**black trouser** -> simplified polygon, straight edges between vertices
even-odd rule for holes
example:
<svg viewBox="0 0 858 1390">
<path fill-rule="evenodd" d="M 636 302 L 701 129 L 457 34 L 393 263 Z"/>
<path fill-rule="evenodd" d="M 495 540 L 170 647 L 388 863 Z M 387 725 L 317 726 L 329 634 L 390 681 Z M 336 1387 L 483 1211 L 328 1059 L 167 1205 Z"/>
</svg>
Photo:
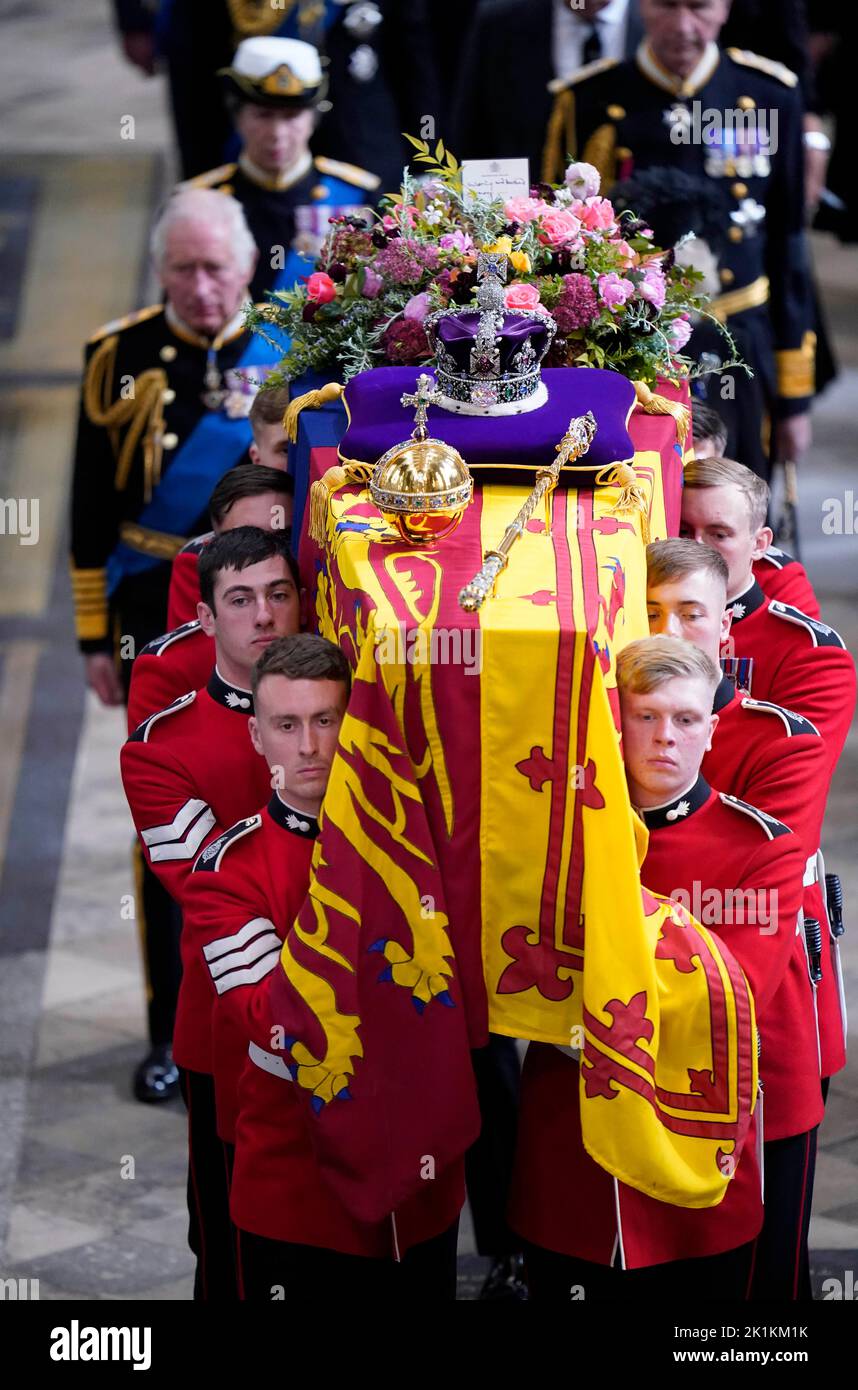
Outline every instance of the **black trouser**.
<svg viewBox="0 0 858 1390">
<path fill-rule="evenodd" d="M 179 908 L 151 869 L 136 841 L 133 850 L 138 918 L 146 981 L 149 1035 L 152 1046 L 169 1044 L 172 1040 L 181 971 L 180 947 L 181 915 Z M 165 632 L 167 602 L 171 565 L 166 562 L 121 583 L 114 598 L 113 611 L 119 669 L 127 699 L 134 656 L 150 641 Z"/>
<path fill-rule="evenodd" d="M 304 1245 L 277 1241 L 242 1231 L 238 1233 L 241 1296 L 244 1300 L 262 1302 L 303 1300 L 310 1296 L 325 1296 L 334 1308 L 337 1302 L 393 1301 L 413 1307 L 419 1306 L 418 1302 L 456 1301 L 456 1254 L 458 1226 L 457 1222 L 440 1235 L 410 1248 L 398 1263 L 391 1259 L 375 1259 Z"/>
<path fill-rule="evenodd" d="M 480 1255 L 496 1258 L 520 1250 L 520 1240 L 510 1232 L 506 1222 L 506 1210 L 515 1153 L 520 1083 L 520 1063 L 515 1039 L 490 1034 L 488 1046 L 471 1052 L 481 1116 L 481 1133 L 466 1155 L 466 1174 L 467 1192 L 473 1220 L 477 1249 Z"/>
<path fill-rule="evenodd" d="M 812 1299 L 809 1266 L 808 1239 L 814 1181 L 818 1127 L 803 1134 L 776 1141 L 767 1141 L 764 1146 L 764 1225 L 756 1242 L 751 1298 L 756 1301 L 807 1301 Z"/>
<path fill-rule="evenodd" d="M 750 1242 L 735 1249 L 718 1255 L 681 1260 L 630 1270 L 596 1264 L 525 1243 L 525 1261 L 531 1302 L 554 1302 L 567 1304 L 576 1300 L 614 1302 L 670 1298 L 715 1301 L 746 1300 L 752 1271 L 754 1243 Z"/>
<path fill-rule="evenodd" d="M 238 1296 L 236 1272 L 236 1235 L 229 1216 L 229 1185 L 232 1157 L 227 1146 L 217 1137 L 214 1083 L 210 1075 L 180 1069 L 181 1090 L 188 1110 L 188 1132 L 189 1154 L 187 1194 L 189 1215 L 188 1243 L 197 1260 L 193 1299 L 203 1301 L 235 1301 Z"/>
</svg>

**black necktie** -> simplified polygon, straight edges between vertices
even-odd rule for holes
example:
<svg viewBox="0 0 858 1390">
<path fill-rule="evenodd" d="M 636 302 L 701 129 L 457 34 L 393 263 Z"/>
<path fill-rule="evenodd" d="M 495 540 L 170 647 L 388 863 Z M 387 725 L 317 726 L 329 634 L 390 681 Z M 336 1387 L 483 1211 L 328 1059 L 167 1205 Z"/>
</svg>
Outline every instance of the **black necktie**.
<svg viewBox="0 0 858 1390">
<path fill-rule="evenodd" d="M 602 37 L 598 23 L 595 19 L 591 24 L 589 33 L 584 43 L 582 53 L 582 60 L 585 65 L 602 58 Z"/>
</svg>

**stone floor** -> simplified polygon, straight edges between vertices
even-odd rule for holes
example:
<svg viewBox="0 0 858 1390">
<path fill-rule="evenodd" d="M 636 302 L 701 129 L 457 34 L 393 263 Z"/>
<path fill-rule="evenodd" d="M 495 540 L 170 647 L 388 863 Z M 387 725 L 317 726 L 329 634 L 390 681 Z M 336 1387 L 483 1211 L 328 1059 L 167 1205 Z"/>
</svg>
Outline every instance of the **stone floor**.
<svg viewBox="0 0 858 1390">
<path fill-rule="evenodd" d="M 105 18 L 106 0 L 63 0 L 63 68 L 56 64 L 57 6 L 47 0 L 0 0 L 7 73 L 0 100 L 8 150 L 0 162 L 0 271 L 0 353 L 0 495 L 41 499 L 39 543 L 22 548 L 14 537 L 0 536 L 0 1256 L 0 1278 L 38 1279 L 42 1299 L 186 1299 L 191 1291 L 191 1259 L 185 1243 L 184 1118 L 180 1104 L 143 1108 L 129 1097 L 129 1076 L 144 1039 L 143 982 L 134 922 L 129 917 L 131 825 L 116 772 L 123 720 L 85 697 L 71 633 L 64 516 L 81 339 L 94 326 L 146 299 L 145 241 L 147 220 L 169 178 L 162 90 L 122 64 Z M 802 473 L 801 525 L 806 558 L 827 616 L 858 651 L 858 538 L 822 533 L 823 502 L 855 488 L 854 424 L 858 400 L 858 253 L 824 240 L 816 245 L 817 264 L 844 371 L 816 412 L 816 445 Z M 858 1265 L 858 1051 L 835 1080 L 822 1133 L 811 1239 L 816 1281 Z M 834 785 L 824 844 L 829 864 L 840 870 L 854 925 L 857 900 L 858 738 L 854 728 Z M 461 1241 L 461 1292 L 473 1298 L 481 1269 L 466 1214 Z M 853 1007 L 858 1007 L 858 926 L 846 936 L 846 982 Z M 136 141 L 120 145 L 117 121 L 130 111 L 136 118 Z"/>
</svg>

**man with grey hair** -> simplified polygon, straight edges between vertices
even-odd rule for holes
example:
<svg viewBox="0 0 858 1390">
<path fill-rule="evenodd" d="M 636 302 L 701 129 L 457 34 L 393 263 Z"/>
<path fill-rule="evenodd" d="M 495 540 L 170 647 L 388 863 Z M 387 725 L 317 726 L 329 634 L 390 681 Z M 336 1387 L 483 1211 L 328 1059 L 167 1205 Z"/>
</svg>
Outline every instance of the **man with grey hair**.
<svg viewBox="0 0 858 1390">
<path fill-rule="evenodd" d="M 248 415 L 255 390 L 283 353 L 245 328 L 244 312 L 258 253 L 239 203 L 213 189 L 181 190 L 167 203 L 152 233 L 152 255 L 165 300 L 101 327 L 86 345 L 71 502 L 71 569 L 77 632 L 89 684 L 104 705 L 120 705 L 126 697 L 134 655 L 165 630 L 171 561 L 189 538 L 204 529 L 211 490 L 226 471 L 245 457 L 252 438 Z M 142 1100 L 160 1100 L 175 1092 L 178 1079 L 169 1054 L 178 977 L 178 938 L 171 901 L 147 873 L 136 909 L 143 917 L 150 988 L 149 1026 L 153 1049 L 135 1077 L 135 1093 Z"/>
</svg>

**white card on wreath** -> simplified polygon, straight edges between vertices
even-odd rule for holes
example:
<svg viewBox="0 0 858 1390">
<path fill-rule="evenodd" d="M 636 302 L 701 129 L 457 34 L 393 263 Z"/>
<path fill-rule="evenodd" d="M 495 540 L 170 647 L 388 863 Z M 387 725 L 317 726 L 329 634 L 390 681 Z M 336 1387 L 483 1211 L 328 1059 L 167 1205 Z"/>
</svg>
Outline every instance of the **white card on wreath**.
<svg viewBox="0 0 858 1390">
<path fill-rule="evenodd" d="M 471 194 L 489 201 L 500 199 L 505 201 L 511 198 L 528 196 L 530 191 L 529 162 L 526 158 L 491 160 L 462 160 L 463 195 L 466 207 Z"/>
</svg>

